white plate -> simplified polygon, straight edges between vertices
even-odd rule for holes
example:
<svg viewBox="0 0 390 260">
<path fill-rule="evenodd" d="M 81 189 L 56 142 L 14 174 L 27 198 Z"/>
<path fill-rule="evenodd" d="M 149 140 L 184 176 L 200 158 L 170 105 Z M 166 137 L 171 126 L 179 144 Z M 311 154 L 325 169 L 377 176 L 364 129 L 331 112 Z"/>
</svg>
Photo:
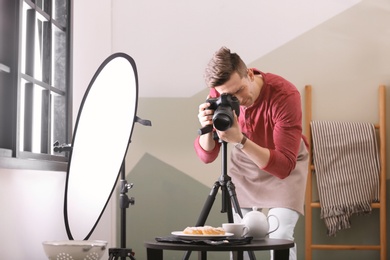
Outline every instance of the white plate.
<svg viewBox="0 0 390 260">
<path fill-rule="evenodd" d="M 172 231 L 171 234 L 181 239 L 190 240 L 196 240 L 215 239 L 223 239 L 235 235 L 232 233 L 226 233 L 222 235 L 204 235 L 190 234 L 186 234 L 182 232 L 184 231 Z"/>
</svg>

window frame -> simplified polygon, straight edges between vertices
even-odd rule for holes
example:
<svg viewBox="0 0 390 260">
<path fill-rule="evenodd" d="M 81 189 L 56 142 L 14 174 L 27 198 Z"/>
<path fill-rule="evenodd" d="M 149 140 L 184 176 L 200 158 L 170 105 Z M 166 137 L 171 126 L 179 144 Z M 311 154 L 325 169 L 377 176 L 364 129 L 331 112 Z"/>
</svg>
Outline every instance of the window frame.
<svg viewBox="0 0 390 260">
<path fill-rule="evenodd" d="M 14 21 L 7 24 L 16 32 L 14 36 L 13 43 L 17 43 L 16 53 L 9 64 L 10 70 L 9 74 L 11 85 L 14 89 L 10 95 L 12 100 L 10 102 L 9 115 L 7 115 L 7 122 L 10 121 L 12 130 L 7 133 L 7 138 L 12 138 L 11 145 L 4 148 L 0 147 L 0 168 L 17 169 L 45 170 L 56 171 L 66 171 L 69 158 L 69 152 L 59 155 L 52 154 L 51 149 L 55 147 L 48 147 L 49 153 L 44 153 L 24 151 L 19 147 L 21 128 L 20 122 L 21 118 L 20 104 L 22 101 L 21 95 L 22 81 L 25 80 L 32 83 L 46 84 L 42 78 L 42 82 L 22 72 L 22 51 L 23 45 L 22 41 L 23 37 L 23 10 L 25 3 L 48 20 L 50 27 L 57 26 L 64 30 L 66 48 L 64 57 L 66 62 L 65 69 L 65 88 L 63 92 L 65 107 L 65 114 L 64 118 L 65 124 L 64 135 L 65 143 L 70 143 L 72 132 L 72 83 L 71 79 L 72 75 L 72 12 L 72 0 L 66 0 L 66 21 L 63 27 L 53 19 L 54 11 L 49 10 L 49 14 L 39 8 L 35 1 L 27 0 L 0 0 L 4 2 L 9 1 L 6 4 L 12 5 L 15 10 L 16 17 Z M 50 99 L 53 93 L 60 92 L 54 89 L 52 82 L 48 89 Z M 50 29 L 50 50 L 53 46 L 54 39 L 52 29 Z M 50 124 L 51 124 L 50 109 L 47 118 L 41 117 Z M 47 3 L 51 4 L 57 0 L 45 0 L 41 3 Z M 52 146 L 54 141 L 49 141 L 48 146 Z M 50 51 L 50 60 L 54 52 Z M 51 70 L 55 64 L 50 64 Z M 0 125 L 2 122 L 3 116 L 0 120 Z"/>
</svg>

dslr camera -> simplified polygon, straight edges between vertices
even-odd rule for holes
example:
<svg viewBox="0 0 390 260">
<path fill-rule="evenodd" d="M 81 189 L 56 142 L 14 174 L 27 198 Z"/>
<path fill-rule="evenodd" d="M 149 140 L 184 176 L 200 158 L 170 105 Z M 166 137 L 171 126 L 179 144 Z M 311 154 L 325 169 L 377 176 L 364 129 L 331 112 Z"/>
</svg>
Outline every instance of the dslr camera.
<svg viewBox="0 0 390 260">
<path fill-rule="evenodd" d="M 205 101 L 211 104 L 208 109 L 214 110 L 213 120 L 213 124 L 216 129 L 220 131 L 224 131 L 230 128 L 233 124 L 234 120 L 234 116 L 233 111 L 235 111 L 236 115 L 239 116 L 240 110 L 239 103 L 238 99 L 234 96 L 230 94 L 222 94 L 217 98 L 210 98 Z"/>
</svg>

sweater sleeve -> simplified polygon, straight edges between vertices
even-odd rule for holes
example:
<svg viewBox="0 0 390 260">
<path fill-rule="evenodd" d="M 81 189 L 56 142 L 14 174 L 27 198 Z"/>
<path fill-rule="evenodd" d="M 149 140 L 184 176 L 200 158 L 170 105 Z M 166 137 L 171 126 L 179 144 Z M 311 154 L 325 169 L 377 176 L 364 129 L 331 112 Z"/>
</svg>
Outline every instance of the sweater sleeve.
<svg viewBox="0 0 390 260">
<path fill-rule="evenodd" d="M 216 144 L 213 150 L 209 151 L 206 151 L 200 146 L 199 141 L 200 136 L 199 136 L 195 139 L 194 144 L 195 151 L 198 157 L 205 163 L 210 163 L 214 161 L 218 156 L 220 148 L 220 144 L 216 141 Z"/>
<path fill-rule="evenodd" d="M 274 142 L 274 149 L 270 149 L 270 158 L 268 164 L 262 169 L 277 177 L 283 179 L 289 176 L 292 170 L 295 168 L 299 150 L 300 143 L 302 138 L 302 116 L 300 96 L 298 92 L 287 95 L 280 99 L 277 106 L 275 106 L 274 115 L 274 128 L 272 134 L 272 138 Z"/>
<path fill-rule="evenodd" d="M 206 151 L 200 146 L 199 141 L 200 136 L 197 136 L 197 137 L 194 142 L 194 145 L 195 151 L 198 157 L 205 163 L 210 163 L 214 161 L 218 156 L 220 149 L 221 144 L 216 140 L 215 142 L 216 142 L 215 148 L 211 151 Z M 219 94 L 214 88 L 210 88 L 209 95 L 211 98 L 215 98 L 219 96 Z"/>
</svg>

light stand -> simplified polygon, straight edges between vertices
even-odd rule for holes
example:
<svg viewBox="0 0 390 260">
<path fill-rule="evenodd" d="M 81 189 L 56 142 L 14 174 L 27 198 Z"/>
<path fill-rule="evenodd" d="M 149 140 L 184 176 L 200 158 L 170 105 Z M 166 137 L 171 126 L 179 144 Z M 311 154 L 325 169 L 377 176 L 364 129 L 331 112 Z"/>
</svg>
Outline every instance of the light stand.
<svg viewBox="0 0 390 260">
<path fill-rule="evenodd" d="M 243 217 L 237 198 L 235 191 L 235 186 L 230 177 L 227 173 L 227 142 L 219 140 L 220 143 L 222 143 L 222 173 L 218 180 L 214 184 L 212 188 L 210 193 L 207 198 L 200 215 L 197 221 L 196 226 L 204 226 L 206 222 L 208 216 L 215 200 L 216 195 L 218 192 L 219 188 L 221 188 L 222 194 L 222 206 L 221 213 L 227 213 L 228 223 L 234 223 L 232 208 L 232 204 L 235 211 L 242 219 Z M 181 260 L 188 260 L 192 252 L 188 250 Z M 249 251 L 248 253 L 251 260 L 256 260 L 255 256 L 253 252 Z M 218 138 L 217 134 L 214 131 L 214 139 Z"/>
<path fill-rule="evenodd" d="M 131 260 L 135 260 L 134 253 L 131 248 L 126 248 L 126 210 L 130 205 L 134 205 L 135 199 L 132 197 L 129 199 L 127 195 L 128 190 L 133 187 L 133 183 L 129 184 L 125 178 L 125 164 L 123 161 L 121 168 L 120 191 L 119 204 L 121 212 L 121 216 L 120 220 L 121 226 L 121 238 L 120 242 L 121 248 L 109 248 L 109 260 L 114 260 L 118 259 L 125 260 L 128 256 Z"/>
<path fill-rule="evenodd" d="M 120 248 L 109 248 L 109 260 L 115 260 L 119 259 L 118 256 L 122 260 L 126 260 L 126 258 L 133 260 L 135 260 L 134 253 L 131 248 L 126 248 L 126 209 L 129 208 L 129 205 L 134 205 L 135 201 L 134 197 L 129 198 L 127 195 L 128 190 L 133 187 L 133 183 L 128 184 L 125 173 L 125 161 L 123 161 L 120 172 L 121 179 L 120 180 L 120 191 L 119 204 L 121 212 L 121 216 L 120 220 L 121 226 L 121 237 Z M 145 126 L 151 126 L 151 121 L 142 119 L 136 116 L 135 118 L 135 122 L 139 123 Z"/>
</svg>

